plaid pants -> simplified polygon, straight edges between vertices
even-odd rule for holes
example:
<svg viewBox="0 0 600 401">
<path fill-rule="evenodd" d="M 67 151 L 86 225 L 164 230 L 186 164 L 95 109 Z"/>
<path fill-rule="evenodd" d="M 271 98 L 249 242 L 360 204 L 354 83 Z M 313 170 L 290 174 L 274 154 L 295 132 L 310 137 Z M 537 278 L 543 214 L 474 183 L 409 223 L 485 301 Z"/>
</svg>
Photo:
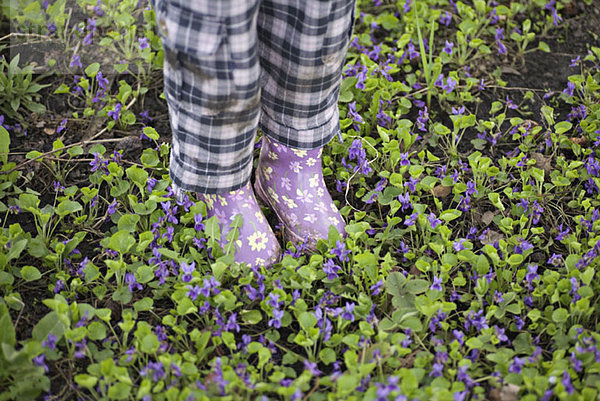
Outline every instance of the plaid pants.
<svg viewBox="0 0 600 401">
<path fill-rule="evenodd" d="M 355 0 L 152 0 L 165 55 L 164 72 L 165 91 L 173 136 L 170 160 L 170 173 L 175 193 L 180 198 L 186 190 L 201 193 L 222 193 L 240 188 L 249 180 L 253 163 L 253 151 L 257 127 L 270 138 L 289 147 L 304 149 L 312 149 L 326 145 L 339 131 L 338 101 L 342 70 L 354 22 Z"/>
</svg>

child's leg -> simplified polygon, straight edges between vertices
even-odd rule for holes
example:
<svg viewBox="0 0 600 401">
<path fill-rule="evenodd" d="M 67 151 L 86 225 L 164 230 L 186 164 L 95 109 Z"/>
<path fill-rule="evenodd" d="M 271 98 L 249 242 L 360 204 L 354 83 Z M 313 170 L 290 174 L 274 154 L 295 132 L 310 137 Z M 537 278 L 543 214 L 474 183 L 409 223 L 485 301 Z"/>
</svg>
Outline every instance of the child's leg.
<svg viewBox="0 0 600 401">
<path fill-rule="evenodd" d="M 249 181 L 253 163 L 253 150 L 260 110 L 259 64 L 258 56 L 256 22 L 258 13 L 258 1 L 236 0 L 154 0 L 154 7 L 165 52 L 164 77 L 165 91 L 173 136 L 170 161 L 170 174 L 176 196 L 181 197 L 188 191 L 199 193 L 208 206 L 208 217 L 217 216 L 221 229 L 220 245 L 225 252 L 233 245 L 235 261 L 258 265 L 270 265 L 280 257 L 281 249 L 256 200 Z M 238 241 L 230 242 L 226 234 L 236 225 L 239 232 Z M 242 214 L 243 223 L 241 227 L 234 217 Z"/>
<path fill-rule="evenodd" d="M 261 68 L 262 104 L 262 113 L 259 126 L 266 135 L 285 146 L 302 149 L 313 149 L 323 146 L 339 133 L 338 100 L 343 68 L 353 26 L 355 0 L 263 0 L 258 17 L 258 36 Z"/>
<path fill-rule="evenodd" d="M 270 205 L 284 224 L 285 231 L 289 239 L 297 243 L 307 239 L 312 249 L 319 238 L 327 238 L 330 225 L 345 235 L 344 222 L 324 184 L 321 166 L 321 148 L 340 132 L 338 109 L 339 90 L 347 48 L 351 38 L 353 24 L 355 0 L 320 1 L 316 0 L 263 0 L 258 18 L 258 31 L 261 66 L 262 112 L 259 126 L 266 135 L 259 160 L 255 186 L 257 195 Z"/>
<path fill-rule="evenodd" d="M 252 167 L 253 146 L 260 112 L 260 90 L 259 81 L 260 67 L 258 57 L 256 22 L 259 2 L 242 0 L 155 0 L 155 8 L 159 29 L 165 52 L 164 76 L 165 90 L 173 136 L 170 173 L 176 193 L 191 191 L 202 193 L 222 193 L 240 188 L 248 182 Z"/>
</svg>

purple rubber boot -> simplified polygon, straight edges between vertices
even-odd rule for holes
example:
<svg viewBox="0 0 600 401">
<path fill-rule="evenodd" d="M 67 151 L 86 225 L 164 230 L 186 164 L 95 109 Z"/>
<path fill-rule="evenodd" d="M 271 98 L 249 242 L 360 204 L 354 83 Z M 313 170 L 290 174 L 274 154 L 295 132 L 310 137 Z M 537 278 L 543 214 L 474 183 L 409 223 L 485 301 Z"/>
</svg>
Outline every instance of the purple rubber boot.
<svg viewBox="0 0 600 401">
<path fill-rule="evenodd" d="M 327 239 L 330 225 L 333 225 L 344 237 L 345 233 L 345 223 L 339 211 L 333 202 L 323 180 L 321 161 L 322 148 L 310 150 L 302 150 L 289 148 L 270 139 L 265 136 L 262 143 L 262 147 L 256 171 L 256 177 L 254 186 L 256 195 L 274 210 L 283 226 L 286 239 L 291 241 L 296 245 L 305 242 L 309 249 L 314 250 L 318 239 Z"/>
<path fill-rule="evenodd" d="M 238 238 L 235 243 L 234 261 L 238 263 L 246 263 L 252 266 L 264 266 L 269 267 L 280 260 L 281 254 L 281 248 L 258 203 L 249 181 L 245 186 L 237 190 L 218 195 L 210 194 L 200 194 L 200 198 L 207 204 L 207 218 L 217 215 L 221 231 L 221 237 L 220 244 L 225 253 L 229 242 L 226 238 L 233 220 L 237 214 L 242 214 L 242 224 L 239 230 Z"/>
</svg>

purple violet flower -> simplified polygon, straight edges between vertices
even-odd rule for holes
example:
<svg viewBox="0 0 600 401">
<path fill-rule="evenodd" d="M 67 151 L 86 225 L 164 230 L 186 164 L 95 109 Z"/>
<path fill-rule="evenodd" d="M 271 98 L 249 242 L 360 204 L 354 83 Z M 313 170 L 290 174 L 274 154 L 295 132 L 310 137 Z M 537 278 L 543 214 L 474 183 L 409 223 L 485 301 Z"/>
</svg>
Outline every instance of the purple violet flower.
<svg viewBox="0 0 600 401">
<path fill-rule="evenodd" d="M 45 347 L 50 348 L 48 349 L 55 350 L 56 348 L 56 342 L 57 338 L 54 334 L 50 333 L 48 333 L 47 339 L 42 342 L 42 346 Z"/>
<path fill-rule="evenodd" d="M 446 54 L 451 55 L 452 53 L 452 49 L 454 45 L 453 42 L 448 42 L 450 41 L 446 40 L 444 50 L 443 48 L 443 52 L 448 53 Z"/>
<path fill-rule="evenodd" d="M 139 48 L 140 52 L 141 51 L 150 47 L 148 41 L 149 40 L 145 37 L 140 37 L 142 38 L 138 38 Z"/>
<path fill-rule="evenodd" d="M 45 355 L 43 354 L 41 354 L 33 358 L 33 362 L 36 366 L 43 367 L 45 372 L 48 373 L 49 371 L 49 369 L 45 362 Z"/>
<path fill-rule="evenodd" d="M 342 319 L 353 321 L 355 320 L 353 312 L 355 307 L 354 303 L 347 302 L 345 306 L 344 311 L 341 315 Z"/>
<path fill-rule="evenodd" d="M 182 261 L 180 266 L 182 271 L 183 271 L 182 282 L 186 283 L 191 281 L 193 277 L 192 273 L 194 272 L 196 267 L 195 262 L 193 262 L 189 264 L 184 261 Z"/>
<path fill-rule="evenodd" d="M 338 272 L 341 270 L 340 267 L 335 264 L 332 259 L 328 259 L 323 265 L 323 270 L 327 275 L 328 280 L 333 280 L 339 277 Z"/>
<path fill-rule="evenodd" d="M 442 282 L 442 278 L 440 277 L 434 276 L 433 280 L 433 284 L 430 286 L 430 290 L 441 291 L 443 290 L 442 285 L 441 287 Z"/>
<path fill-rule="evenodd" d="M 378 295 L 381 291 L 381 287 L 382 288 L 384 284 L 384 280 L 382 279 L 380 279 L 377 283 L 370 287 L 370 290 L 373 296 L 374 296 Z"/>
<path fill-rule="evenodd" d="M 345 262 L 349 261 L 349 257 L 348 256 L 351 252 L 350 250 L 346 248 L 345 242 L 339 241 L 340 240 L 336 241 L 336 246 L 331 250 L 332 255 L 334 255 L 338 257 L 338 258 L 341 262 Z"/>
<path fill-rule="evenodd" d="M 70 63 L 70 67 L 78 67 L 82 68 L 83 66 L 80 59 L 80 56 L 76 54 L 75 53 L 72 57 L 72 61 Z"/>
<path fill-rule="evenodd" d="M 120 112 L 122 107 L 121 103 L 117 103 L 114 107 L 114 110 L 109 111 L 108 113 L 108 117 L 112 117 L 115 121 L 119 119 Z"/>
</svg>

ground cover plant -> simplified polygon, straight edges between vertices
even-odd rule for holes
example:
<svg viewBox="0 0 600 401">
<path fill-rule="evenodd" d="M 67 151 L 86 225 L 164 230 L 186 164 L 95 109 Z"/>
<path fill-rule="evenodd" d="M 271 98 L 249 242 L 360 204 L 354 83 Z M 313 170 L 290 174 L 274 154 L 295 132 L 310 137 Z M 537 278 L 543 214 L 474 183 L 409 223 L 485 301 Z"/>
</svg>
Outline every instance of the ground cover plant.
<svg viewBox="0 0 600 401">
<path fill-rule="evenodd" d="M 2 1 L 0 26 L 10 33 L 0 38 L 0 214 L 0 400 L 215 400 L 363 400 L 597 400 L 600 388 L 599 266 L 600 246 L 600 77 L 599 4 L 591 0 L 462 1 L 444 0 L 358 0 L 355 27 L 340 92 L 341 136 L 325 147 L 324 169 L 328 186 L 348 223 L 346 240 L 333 230 L 312 255 L 287 244 L 284 260 L 270 269 L 252 269 L 232 263 L 217 244 L 222 231 L 216 218 L 206 219 L 206 205 L 191 194 L 185 202 L 175 201 L 168 176 L 170 133 L 162 86 L 162 52 L 151 7 L 142 0 Z"/>
</svg>

